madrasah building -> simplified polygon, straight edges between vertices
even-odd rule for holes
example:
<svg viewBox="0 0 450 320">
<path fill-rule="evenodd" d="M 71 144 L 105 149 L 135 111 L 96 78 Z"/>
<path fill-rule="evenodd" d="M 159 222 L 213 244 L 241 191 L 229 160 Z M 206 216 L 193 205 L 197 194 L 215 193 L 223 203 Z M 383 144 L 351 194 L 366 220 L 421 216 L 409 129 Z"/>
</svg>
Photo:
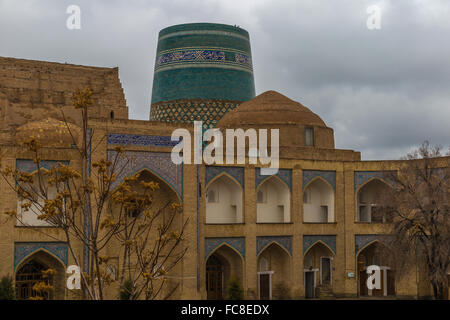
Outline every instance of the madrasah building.
<svg viewBox="0 0 450 320">
<path fill-rule="evenodd" d="M 182 219 L 188 219 L 185 244 L 189 250 L 171 276 L 180 283 L 173 297 L 177 299 L 223 299 L 230 279 L 235 278 L 241 283 L 246 299 L 288 299 L 383 296 L 414 299 L 432 296 L 432 289 L 421 266 L 413 266 L 407 276 L 399 277 L 387 258 L 379 254 L 383 236 L 389 231 L 389 218 L 375 215 L 377 194 L 384 188 L 392 188 L 383 171 L 399 168 L 403 161 L 361 161 L 360 151 L 335 149 L 333 129 L 307 107 L 275 91 L 267 91 L 256 97 L 249 34 L 243 28 L 220 24 L 198 23 L 172 26 L 159 31 L 149 120 L 130 120 L 123 90 L 117 68 L 94 67 L 0 57 L 0 144 L 2 165 L 29 172 L 34 170 L 31 154 L 22 144 L 30 137 L 40 137 L 43 165 L 49 167 L 63 161 L 79 168 L 80 161 L 59 111 L 64 108 L 67 121 L 75 127 L 80 124 L 79 113 L 72 108 L 72 95 L 77 88 L 92 88 L 94 104 L 89 112 L 89 127 L 95 129 L 93 140 L 100 143 L 91 156 L 93 161 L 107 158 L 119 144 L 131 160 L 117 180 L 138 174 L 161 184 L 157 196 L 182 203 Z M 0 276 L 13 275 L 19 299 L 32 296 L 32 286 L 44 268 L 56 268 L 53 299 L 67 299 L 72 296 L 66 286 L 66 268 L 74 263 L 61 231 L 20 211 L 17 196 L 2 178 L 0 184 L 0 212 L 16 208 L 28 225 L 2 220 L 0 227 Z M 175 164 L 171 159 L 172 148 L 171 133 L 179 127 L 193 132 L 193 121 L 202 121 L 204 128 L 279 129 L 279 172 L 274 175 L 262 175 L 260 165 L 198 164 Z M 368 290 L 366 284 L 366 267 L 373 264 L 381 266 L 381 289 Z M 108 269 L 114 277 L 121 263 L 116 248 L 107 248 L 110 258 Z M 82 257 L 83 245 L 75 244 L 75 251 Z M 116 299 L 118 291 L 111 289 L 107 298 Z M 448 158 L 440 158 L 437 165 L 448 166 Z"/>
</svg>

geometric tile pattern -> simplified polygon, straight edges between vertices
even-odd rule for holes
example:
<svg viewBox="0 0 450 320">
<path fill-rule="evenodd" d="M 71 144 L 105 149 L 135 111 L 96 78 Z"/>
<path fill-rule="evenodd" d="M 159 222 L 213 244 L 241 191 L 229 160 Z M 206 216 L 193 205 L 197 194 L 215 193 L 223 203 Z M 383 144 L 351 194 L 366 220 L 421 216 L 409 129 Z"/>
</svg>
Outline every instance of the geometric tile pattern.
<svg viewBox="0 0 450 320">
<path fill-rule="evenodd" d="M 244 188 L 244 168 L 242 167 L 237 167 L 215 166 L 206 166 L 205 169 L 205 185 L 208 185 L 209 182 L 218 175 L 224 172 L 228 174 L 232 177 L 236 179 L 239 184 Z"/>
<path fill-rule="evenodd" d="M 332 187 L 336 190 L 336 171 L 331 171 L 311 170 L 303 170 L 303 190 L 307 184 L 308 183 L 316 177 L 320 177 L 329 182 Z"/>
<path fill-rule="evenodd" d="M 258 237 L 257 238 L 257 253 L 255 254 L 259 255 L 262 250 L 272 243 L 276 243 L 280 245 L 282 247 L 286 249 L 292 257 L 292 236 L 260 236 Z"/>
<path fill-rule="evenodd" d="M 137 173 L 143 169 L 147 169 L 155 174 L 169 185 L 177 194 L 181 201 L 183 198 L 183 168 L 182 164 L 176 165 L 171 159 L 171 153 L 136 151 L 125 151 L 118 159 L 117 168 L 120 168 L 116 181 L 113 183 L 112 188 L 115 188 L 124 178 L 129 177 Z M 117 152 L 111 150 L 107 152 L 107 160 L 115 159 Z"/>
<path fill-rule="evenodd" d="M 377 240 L 381 242 L 385 242 L 386 238 L 386 235 L 376 234 L 367 234 L 363 235 L 355 235 L 355 254 L 356 254 L 369 243 L 375 240 Z"/>
<path fill-rule="evenodd" d="M 205 259 L 215 250 L 224 244 L 226 244 L 233 248 L 238 252 L 239 252 L 243 259 L 245 259 L 245 238 L 243 237 L 218 237 L 216 238 L 205 238 Z"/>
<path fill-rule="evenodd" d="M 203 67 L 207 66 L 209 64 L 220 64 L 221 67 L 231 66 L 247 71 L 252 72 L 252 63 L 251 58 L 244 52 L 235 50 L 228 48 L 210 48 L 206 49 L 196 48 L 191 48 L 187 49 L 183 48 L 176 48 L 169 50 L 160 53 L 156 58 L 155 67 L 155 73 L 168 68 L 185 67 L 191 64 L 197 64 L 201 63 Z"/>
<path fill-rule="evenodd" d="M 51 253 L 57 257 L 67 266 L 68 260 L 68 247 L 66 243 L 62 242 L 16 242 L 14 245 L 14 269 L 23 261 L 23 259 L 27 257 L 31 254 L 41 249 L 43 249 Z"/>
<path fill-rule="evenodd" d="M 180 101 L 164 102 L 152 104 L 150 114 L 150 120 L 172 123 L 189 124 L 195 121 L 203 121 L 203 129 L 207 129 L 215 127 L 217 123 L 227 112 L 236 108 L 240 104 L 235 102 L 229 102 L 214 100 L 190 100 L 188 101 Z"/>
<path fill-rule="evenodd" d="M 369 180 L 373 178 L 378 178 L 383 181 L 387 182 L 393 186 L 395 185 L 395 182 L 391 181 L 393 180 L 389 178 L 389 175 L 394 171 L 354 171 L 354 190 L 356 191 L 359 186 L 363 184 Z"/>
<path fill-rule="evenodd" d="M 171 141 L 171 136 L 158 136 L 142 135 L 124 134 L 110 133 L 107 138 L 107 144 L 114 145 L 129 145 L 144 146 L 167 147 L 174 147 L 180 142 L 179 139 L 176 141 Z"/>
<path fill-rule="evenodd" d="M 289 188 L 291 191 L 292 185 L 292 170 L 290 169 L 278 169 L 278 173 L 274 175 L 278 177 L 282 180 L 282 181 L 286 183 L 286 184 Z M 261 175 L 261 168 L 255 168 L 256 172 L 255 173 L 255 180 L 256 188 L 265 180 L 270 176 L 265 175 Z"/>
<path fill-rule="evenodd" d="M 324 243 L 329 247 L 331 248 L 335 255 L 336 255 L 336 235 L 304 235 L 303 238 L 303 252 L 305 255 L 305 252 L 317 242 L 320 241 Z"/>
<path fill-rule="evenodd" d="M 16 159 L 16 169 L 23 172 L 32 173 L 36 171 L 37 171 L 37 165 L 33 160 L 25 159 Z M 47 160 L 41 160 L 39 164 L 40 169 L 41 168 L 46 168 L 44 169 L 49 170 L 53 167 L 57 166 L 59 162 L 63 164 L 64 165 L 68 165 L 69 161 Z"/>
</svg>

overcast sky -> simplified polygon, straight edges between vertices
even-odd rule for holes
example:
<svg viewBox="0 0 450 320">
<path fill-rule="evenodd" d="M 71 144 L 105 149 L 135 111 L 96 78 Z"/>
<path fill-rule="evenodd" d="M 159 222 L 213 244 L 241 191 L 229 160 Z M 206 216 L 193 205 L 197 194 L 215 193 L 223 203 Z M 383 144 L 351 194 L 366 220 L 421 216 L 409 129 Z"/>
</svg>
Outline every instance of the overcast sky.
<svg viewBox="0 0 450 320">
<path fill-rule="evenodd" d="M 268 90 L 276 90 L 305 105 L 320 116 L 335 133 L 336 148 L 361 150 L 363 159 L 397 159 L 427 139 L 433 144 L 440 144 L 446 147 L 450 144 L 450 0 L 296 0 L 218 0 L 126 0 L 83 1 L 69 0 L 0 0 L 0 56 L 108 67 L 118 66 L 131 118 L 148 120 L 158 30 L 174 24 L 197 22 L 213 22 L 240 26 L 250 33 L 257 95 Z M 81 8 L 81 30 L 68 30 L 66 8 L 73 3 Z M 365 24 L 369 16 L 366 11 L 369 5 L 378 5 L 381 10 L 381 30 L 369 30 Z"/>
</svg>

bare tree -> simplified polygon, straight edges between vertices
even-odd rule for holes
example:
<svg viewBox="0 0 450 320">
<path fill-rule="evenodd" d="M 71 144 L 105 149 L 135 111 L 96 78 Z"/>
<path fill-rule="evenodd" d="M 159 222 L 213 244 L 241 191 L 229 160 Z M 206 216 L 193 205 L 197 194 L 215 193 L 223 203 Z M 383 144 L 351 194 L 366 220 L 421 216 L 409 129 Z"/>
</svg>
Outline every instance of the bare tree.
<svg viewBox="0 0 450 320">
<path fill-rule="evenodd" d="M 146 299 L 167 298 L 174 292 L 176 286 L 162 295 L 162 289 L 167 282 L 167 273 L 174 268 L 183 257 L 187 249 L 182 245 L 184 232 L 187 221 L 182 221 L 181 206 L 178 202 L 168 202 L 161 206 L 154 206 L 154 193 L 159 187 L 158 182 L 141 180 L 138 192 L 133 184 L 138 180 L 138 176 L 130 177 L 119 183 L 117 179 L 129 162 L 121 146 L 116 148 L 114 156 L 90 163 L 90 153 L 95 151 L 98 146 L 92 145 L 93 129 L 89 127 L 89 109 L 93 103 L 91 89 L 76 90 L 73 96 L 73 106 L 81 111 L 81 142 L 75 138 L 72 126 L 61 113 L 68 132 L 71 136 L 81 164 L 81 169 L 61 162 L 50 168 L 44 169 L 40 141 L 32 138 L 24 146 L 31 152 L 36 169 L 34 173 L 25 172 L 17 169 L 2 168 L 1 174 L 10 187 L 17 193 L 21 211 L 35 215 L 37 219 L 62 230 L 71 256 L 78 266 L 82 266 L 82 254 L 74 247 L 80 243 L 88 250 L 89 258 L 88 271 L 81 273 L 83 299 L 105 299 L 105 287 L 116 281 L 105 269 L 109 258 L 106 253 L 108 247 L 115 246 L 123 256 L 119 282 L 121 290 L 126 290 L 125 280 L 131 280 L 133 291 L 129 293 L 135 299 Z M 27 227 L 27 223 L 16 210 L 3 212 Z M 52 290 L 47 281 L 35 284 L 35 291 L 47 292 Z M 55 272 L 48 269 L 47 273 L 51 276 Z M 129 214 L 137 210 L 139 214 Z"/>
<path fill-rule="evenodd" d="M 395 188 L 383 195 L 384 206 L 393 219 L 390 245 L 395 254 L 397 263 L 406 264 L 415 261 L 426 266 L 425 271 L 432 286 L 435 299 L 445 299 L 448 292 L 448 275 L 450 260 L 450 214 L 449 210 L 450 190 L 450 157 L 441 155 L 441 147 L 431 146 L 426 140 L 420 148 L 404 157 L 401 167 L 398 171 L 389 173 L 387 178 L 393 182 Z"/>
</svg>

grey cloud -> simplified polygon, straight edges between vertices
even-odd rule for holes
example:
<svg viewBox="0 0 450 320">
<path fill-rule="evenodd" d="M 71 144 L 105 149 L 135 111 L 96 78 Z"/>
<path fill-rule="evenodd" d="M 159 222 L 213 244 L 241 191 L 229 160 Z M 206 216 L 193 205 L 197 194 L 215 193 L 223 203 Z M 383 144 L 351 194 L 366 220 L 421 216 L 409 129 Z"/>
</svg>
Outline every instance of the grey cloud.
<svg viewBox="0 0 450 320">
<path fill-rule="evenodd" d="M 257 94 L 272 89 L 303 103 L 323 118 L 327 125 L 335 129 L 336 147 L 361 150 L 363 159 L 396 159 L 427 139 L 436 144 L 448 145 L 450 140 L 450 19 L 450 3 L 445 0 L 384 0 L 260 1 L 209 1 L 205 0 L 157 1 L 134 0 L 130 1 L 0 0 L 0 55 L 4 56 L 102 66 L 119 66 L 120 75 L 132 119 L 148 119 L 157 37 L 159 30 L 170 25 L 189 22 L 215 22 L 239 25 L 249 31 L 251 37 Z M 366 27 L 366 7 L 377 2 L 383 8 L 382 30 L 370 32 Z M 66 9 L 69 4 L 79 4 L 82 10 L 82 29 L 77 32 L 65 29 Z"/>
</svg>

